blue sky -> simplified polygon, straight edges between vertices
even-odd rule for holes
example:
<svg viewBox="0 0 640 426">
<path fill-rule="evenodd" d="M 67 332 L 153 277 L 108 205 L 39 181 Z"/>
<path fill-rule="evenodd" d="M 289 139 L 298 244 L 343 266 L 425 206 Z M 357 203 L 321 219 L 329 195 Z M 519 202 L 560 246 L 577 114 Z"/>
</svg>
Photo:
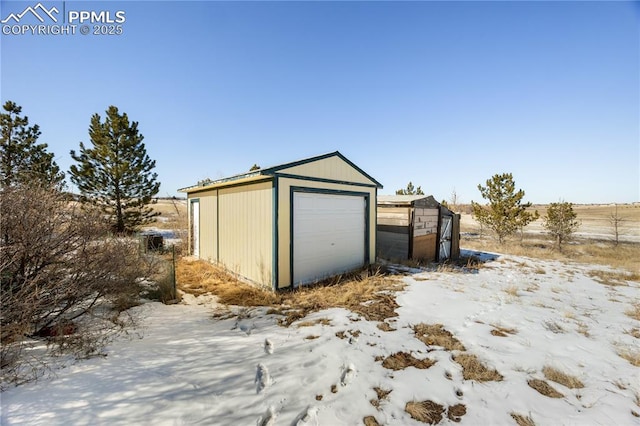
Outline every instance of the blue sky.
<svg viewBox="0 0 640 426">
<path fill-rule="evenodd" d="M 546 203 L 562 199 L 576 203 L 640 202 L 640 4 L 627 2 L 205 2 L 151 1 L 129 2 L 41 2 L 61 10 L 126 12 L 122 35 L 1 35 L 1 101 L 14 100 L 42 131 L 41 142 L 46 142 L 64 171 L 73 163 L 68 152 L 87 142 L 90 117 L 114 105 L 138 122 L 150 157 L 155 159 L 163 196 L 208 177 L 213 179 L 247 171 L 255 162 L 265 167 L 338 150 L 385 186 L 381 194 L 392 193 L 411 181 L 439 199 L 449 199 L 454 189 L 462 202 L 482 201 L 476 186 L 497 173 L 511 172 L 529 202 Z M 38 2 L 1 2 L 1 19 Z"/>
</svg>

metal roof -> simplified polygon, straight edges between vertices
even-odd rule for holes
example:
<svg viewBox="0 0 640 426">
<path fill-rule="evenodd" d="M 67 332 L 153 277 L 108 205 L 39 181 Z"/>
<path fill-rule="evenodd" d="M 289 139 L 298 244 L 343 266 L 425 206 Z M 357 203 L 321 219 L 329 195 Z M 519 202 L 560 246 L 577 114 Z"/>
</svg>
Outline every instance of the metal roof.
<svg viewBox="0 0 640 426">
<path fill-rule="evenodd" d="M 204 182 L 201 184 L 178 189 L 179 192 L 186 192 L 186 193 L 204 190 L 205 189 L 211 189 L 235 183 L 240 183 L 240 181 L 250 181 L 263 179 L 267 176 L 274 176 L 280 170 L 316 161 L 335 156 L 340 158 L 374 183 L 378 188 L 382 188 L 381 184 L 337 151 L 325 154 L 274 166 L 263 168 L 224 178 Z"/>
</svg>

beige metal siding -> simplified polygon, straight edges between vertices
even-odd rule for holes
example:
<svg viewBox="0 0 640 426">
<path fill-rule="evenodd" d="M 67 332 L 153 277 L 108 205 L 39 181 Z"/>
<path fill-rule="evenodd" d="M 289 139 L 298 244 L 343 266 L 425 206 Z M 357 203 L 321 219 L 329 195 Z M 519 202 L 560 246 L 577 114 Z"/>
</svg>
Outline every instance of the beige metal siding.
<svg viewBox="0 0 640 426">
<path fill-rule="evenodd" d="M 188 195 L 189 206 L 191 205 L 189 200 L 198 199 L 200 204 L 199 211 L 199 258 L 212 262 L 217 262 L 217 190 L 210 190 Z M 191 241 L 189 241 L 189 247 L 191 247 Z"/>
<path fill-rule="evenodd" d="M 200 198 L 200 258 L 212 262 L 217 262 L 218 257 L 217 248 L 217 191 L 212 191 L 205 196 L 201 195 Z"/>
<path fill-rule="evenodd" d="M 278 173 L 299 175 L 324 179 L 328 178 L 339 181 L 352 182 L 367 184 L 376 184 L 352 166 L 337 156 L 327 158 L 303 164 L 289 168 L 279 170 Z"/>
<path fill-rule="evenodd" d="M 376 244 L 376 188 L 348 185 L 350 184 L 337 184 L 295 179 L 291 178 L 278 178 L 278 185 L 278 288 L 285 288 L 291 285 L 290 267 L 291 263 L 290 243 L 291 239 L 290 230 L 291 232 L 291 187 L 296 186 L 308 188 L 324 189 L 338 191 L 360 192 L 369 194 L 368 228 L 369 232 L 369 239 L 368 256 L 370 262 L 375 262 L 376 256 L 375 250 Z"/>
<path fill-rule="evenodd" d="M 218 189 L 218 202 L 219 250 L 218 254 L 219 262 L 231 271 L 257 283 L 270 287 L 272 280 L 273 246 L 272 231 L 273 199 L 271 182 L 260 183 Z"/>
</svg>

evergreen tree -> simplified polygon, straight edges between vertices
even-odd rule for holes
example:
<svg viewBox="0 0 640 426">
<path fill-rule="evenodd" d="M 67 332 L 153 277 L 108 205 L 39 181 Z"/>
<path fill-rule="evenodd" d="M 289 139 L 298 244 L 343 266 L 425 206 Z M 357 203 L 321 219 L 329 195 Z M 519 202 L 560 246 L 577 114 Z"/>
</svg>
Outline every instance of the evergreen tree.
<svg viewBox="0 0 640 426">
<path fill-rule="evenodd" d="M 548 206 L 543 225 L 550 235 L 555 238 L 558 250 L 561 250 L 562 242 L 567 240 L 577 229 L 580 225 L 580 223 L 577 219 L 577 215 L 573 210 L 572 203 L 562 201 L 557 203 L 552 203 Z"/>
<path fill-rule="evenodd" d="M 499 175 L 497 174 L 490 179 L 486 181 L 486 188 L 478 184 L 478 188 L 483 198 L 489 201 L 488 205 L 484 206 L 472 201 L 473 216 L 481 225 L 486 226 L 494 231 L 497 235 L 500 243 L 503 243 L 505 238 L 538 218 L 539 216 L 537 210 L 533 213 L 526 211 L 527 208 L 531 207 L 531 203 L 521 203 L 525 193 L 522 189 L 515 191 L 515 183 L 511 173 L 507 173 Z"/>
<path fill-rule="evenodd" d="M 396 191 L 396 195 L 424 195 L 424 193 L 419 185 L 416 189 L 410 180 L 408 184 L 406 189 L 400 189 Z"/>
<path fill-rule="evenodd" d="M 103 123 L 98 113 L 92 116 L 89 131 L 90 139 L 94 148 L 87 148 L 81 141 L 79 154 L 72 150 L 70 155 L 78 164 L 70 167 L 71 181 L 78 186 L 84 201 L 90 202 L 101 208 L 110 218 L 113 231 L 119 233 L 135 231 L 142 225 L 152 222 L 154 217 L 158 215 L 148 206 L 152 201 L 152 197 L 158 193 L 160 184 L 157 180 L 157 174 L 152 172 L 156 163 L 148 157 L 142 136 L 138 130 L 138 122 L 130 122 L 126 113 L 119 114 L 117 106 L 109 106 Z"/>
<path fill-rule="evenodd" d="M 64 175 L 56 164 L 52 153 L 47 152 L 47 144 L 38 144 L 37 141 L 41 133 L 38 125 L 29 126 L 28 117 L 21 117 L 22 108 L 10 100 L 3 105 L 4 112 L 0 113 L 0 126 L 1 130 L 0 149 L 0 170 L 2 187 L 8 187 L 19 183 L 40 184 L 47 186 L 59 186 L 63 183 Z"/>
</svg>

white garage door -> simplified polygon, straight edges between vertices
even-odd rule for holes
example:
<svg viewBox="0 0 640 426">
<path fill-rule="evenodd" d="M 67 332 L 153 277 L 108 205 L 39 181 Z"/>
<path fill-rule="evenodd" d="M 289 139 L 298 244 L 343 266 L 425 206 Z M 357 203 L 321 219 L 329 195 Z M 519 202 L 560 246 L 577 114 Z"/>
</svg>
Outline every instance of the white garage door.
<svg viewBox="0 0 640 426">
<path fill-rule="evenodd" d="M 294 285 L 311 283 L 333 275 L 352 270 L 363 266 L 365 261 L 365 212 L 366 204 L 363 196 L 294 192 L 293 203 L 293 279 Z"/>
</svg>

